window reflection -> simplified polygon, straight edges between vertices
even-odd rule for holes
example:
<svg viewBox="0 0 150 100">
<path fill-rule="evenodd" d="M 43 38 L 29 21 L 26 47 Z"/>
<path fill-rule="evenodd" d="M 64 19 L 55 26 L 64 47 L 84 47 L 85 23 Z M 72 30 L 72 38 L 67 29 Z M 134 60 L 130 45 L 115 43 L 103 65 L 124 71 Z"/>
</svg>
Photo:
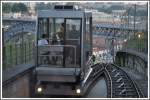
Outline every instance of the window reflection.
<svg viewBox="0 0 150 100">
<path fill-rule="evenodd" d="M 45 50 L 47 50 L 46 53 L 42 54 L 39 55 L 39 63 L 41 64 L 45 64 L 49 65 L 49 64 L 62 66 L 63 67 L 69 66 L 70 67 L 74 67 L 74 65 L 80 66 L 80 46 L 81 23 L 81 19 L 73 19 L 55 18 L 40 18 L 38 24 L 38 40 L 43 39 L 43 34 L 44 36 L 44 38 L 47 39 L 48 43 L 48 45 Z M 38 48 L 39 52 L 41 50 L 40 47 Z"/>
</svg>

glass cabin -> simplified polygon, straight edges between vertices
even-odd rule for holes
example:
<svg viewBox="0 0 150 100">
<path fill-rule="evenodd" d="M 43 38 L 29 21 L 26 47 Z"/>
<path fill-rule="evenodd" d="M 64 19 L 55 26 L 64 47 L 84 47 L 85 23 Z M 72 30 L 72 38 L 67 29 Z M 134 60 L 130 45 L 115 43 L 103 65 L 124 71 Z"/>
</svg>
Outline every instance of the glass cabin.
<svg viewBox="0 0 150 100">
<path fill-rule="evenodd" d="M 59 80 L 54 80 L 51 78 L 41 78 L 44 77 L 49 76 L 53 74 L 58 74 L 57 76 L 65 75 L 69 75 L 73 77 L 74 78 L 68 79 L 69 82 L 76 81 L 76 76 L 80 75 L 81 71 L 84 71 L 86 68 L 86 62 L 88 61 L 89 57 L 92 53 L 92 14 L 89 12 L 72 10 L 68 9 L 67 10 L 63 9 L 55 9 L 53 10 L 42 10 L 38 12 L 37 25 L 37 30 L 36 55 L 35 62 L 36 60 L 36 65 L 37 79 L 41 81 L 57 81 Z"/>
</svg>

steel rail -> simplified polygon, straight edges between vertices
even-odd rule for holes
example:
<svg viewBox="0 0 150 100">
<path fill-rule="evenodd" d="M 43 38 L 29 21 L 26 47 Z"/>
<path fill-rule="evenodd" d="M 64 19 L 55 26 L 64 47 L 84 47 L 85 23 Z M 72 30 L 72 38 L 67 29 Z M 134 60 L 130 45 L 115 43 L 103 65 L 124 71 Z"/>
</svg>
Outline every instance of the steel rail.
<svg viewBox="0 0 150 100">
<path fill-rule="evenodd" d="M 113 91 L 112 86 L 112 81 L 111 76 L 107 69 L 105 68 L 107 67 L 104 68 L 110 80 L 110 92 L 111 90 L 110 98 L 112 98 L 112 89 Z"/>
<path fill-rule="evenodd" d="M 134 79 L 133 81 L 126 72 L 122 69 L 117 66 L 118 65 L 112 64 L 114 66 L 120 70 L 123 71 L 124 75 L 125 73 L 127 77 L 130 81 L 131 80 L 132 83 L 134 87 L 135 88 L 139 98 L 144 97 L 144 96 L 143 92 L 139 89 L 138 88 L 135 82 L 134 83 Z M 140 94 L 141 92 L 142 96 Z"/>
</svg>

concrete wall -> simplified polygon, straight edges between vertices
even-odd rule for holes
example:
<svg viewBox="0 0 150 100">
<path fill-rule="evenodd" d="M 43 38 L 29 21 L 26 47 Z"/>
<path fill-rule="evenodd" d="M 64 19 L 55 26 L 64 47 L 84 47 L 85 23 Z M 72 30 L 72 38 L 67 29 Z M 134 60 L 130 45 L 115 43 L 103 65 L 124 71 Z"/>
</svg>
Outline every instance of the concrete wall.
<svg viewBox="0 0 150 100">
<path fill-rule="evenodd" d="M 31 81 L 33 80 L 31 80 L 33 68 L 29 67 L 31 66 L 25 65 L 27 66 L 20 66 L 13 69 L 12 68 L 12 73 L 11 70 L 7 71 L 4 71 L 3 74 L 2 91 L 2 97 L 5 98 L 27 98 L 31 97 Z"/>
<path fill-rule="evenodd" d="M 132 70 L 134 70 L 141 74 L 146 75 L 147 77 L 148 73 L 148 68 L 147 61 L 140 56 L 133 53 L 125 52 L 117 52 L 115 59 L 116 59 L 115 62 L 116 64 L 122 67 L 127 67 L 131 69 Z"/>
<path fill-rule="evenodd" d="M 23 97 L 29 97 L 29 74 L 26 74 L 23 76 L 15 78 L 17 79 L 13 81 L 8 84 L 4 85 L 2 89 L 3 89 L 3 93 L 2 91 L 3 95 L 3 98 L 23 98 L 21 97 L 25 98 Z"/>
<path fill-rule="evenodd" d="M 147 55 L 145 54 L 139 53 L 135 51 L 129 51 L 125 50 L 127 51 L 121 51 L 117 52 L 116 56 L 115 63 L 121 67 L 129 76 L 136 84 L 138 88 L 141 92 L 143 95 L 143 96 L 147 98 L 148 96 L 148 53 Z"/>
</svg>

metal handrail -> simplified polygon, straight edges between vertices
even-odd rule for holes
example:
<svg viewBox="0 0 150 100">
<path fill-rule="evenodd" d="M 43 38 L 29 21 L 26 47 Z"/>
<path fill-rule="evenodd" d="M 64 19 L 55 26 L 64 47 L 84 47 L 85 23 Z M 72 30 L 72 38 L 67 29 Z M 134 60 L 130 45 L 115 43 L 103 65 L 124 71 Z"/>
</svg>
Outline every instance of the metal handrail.
<svg viewBox="0 0 150 100">
<path fill-rule="evenodd" d="M 88 71 L 88 70 L 91 71 L 93 69 L 90 67 L 94 65 L 92 61 L 92 56 L 90 56 L 88 61 L 87 61 L 85 65 L 87 68 L 86 70 L 85 68 L 83 72 L 83 76 L 84 78 L 86 74 L 87 76 L 89 72 Z M 86 71 L 87 73 L 85 73 Z"/>
<path fill-rule="evenodd" d="M 111 99 L 112 97 L 112 80 L 110 75 L 107 69 L 106 70 L 106 66 L 105 69 L 110 80 L 111 90 Z"/>
<path fill-rule="evenodd" d="M 62 40 L 63 42 L 64 39 L 58 39 L 48 38 L 44 38 L 45 39 L 52 42 L 53 40 L 57 40 L 57 42 L 61 41 Z M 77 39 L 72 38 L 69 38 L 65 40 L 70 40 L 68 41 L 72 40 L 75 41 L 79 41 L 81 40 L 77 38 Z M 42 39 L 43 39 L 43 38 L 39 38 L 39 40 Z M 60 44 L 59 43 L 59 45 L 60 45 Z"/>
<path fill-rule="evenodd" d="M 88 62 L 87 60 L 86 66 L 88 66 L 88 68 L 89 68 L 94 65 L 92 60 L 92 56 L 90 56 Z"/>
<path fill-rule="evenodd" d="M 74 57 L 75 55 L 74 60 L 75 58 L 74 62 L 74 66 L 76 66 L 76 46 L 72 45 L 44 45 L 40 46 L 36 46 L 39 47 L 70 47 L 74 49 Z M 51 55 L 50 53 L 49 56 Z M 47 56 L 49 55 L 44 55 Z M 47 51 L 49 51 L 48 49 Z M 39 54 L 38 56 L 40 56 Z M 37 47 L 37 49 L 38 49 L 38 48 Z M 58 55 L 57 54 L 57 56 L 58 56 Z"/>
</svg>

